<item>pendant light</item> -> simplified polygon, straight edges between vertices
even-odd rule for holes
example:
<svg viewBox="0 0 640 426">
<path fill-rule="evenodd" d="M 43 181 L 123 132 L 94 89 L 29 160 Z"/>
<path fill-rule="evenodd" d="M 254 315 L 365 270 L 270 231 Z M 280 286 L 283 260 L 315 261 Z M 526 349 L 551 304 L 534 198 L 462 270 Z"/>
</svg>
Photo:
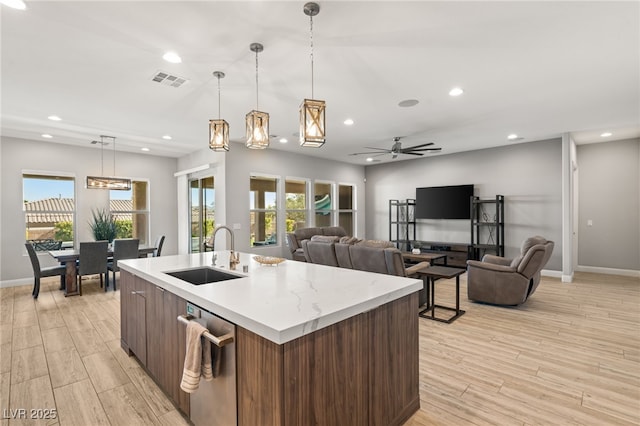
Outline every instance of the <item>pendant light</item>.
<svg viewBox="0 0 640 426">
<path fill-rule="evenodd" d="M 314 64 L 313 51 L 313 17 L 319 13 L 320 9 L 318 3 L 309 2 L 304 5 L 303 11 L 310 19 L 311 73 L 311 99 L 305 99 L 300 107 L 300 145 L 304 147 L 320 147 L 326 142 L 325 131 L 325 101 L 313 99 L 314 95 L 313 86 L 314 82 L 313 69 Z"/>
<path fill-rule="evenodd" d="M 253 149 L 266 149 L 269 145 L 269 114 L 258 110 L 259 106 L 258 99 L 258 53 L 263 51 L 264 49 L 263 45 L 259 43 L 252 43 L 250 46 L 250 50 L 256 54 L 256 109 L 249 112 L 246 116 L 246 147 Z"/>
<path fill-rule="evenodd" d="M 89 189 L 98 189 L 121 190 L 131 190 L 132 183 L 130 179 L 114 177 L 116 173 L 115 162 L 116 164 L 115 136 L 100 135 L 101 140 L 91 142 L 93 143 L 101 143 L 101 172 L 102 176 L 87 176 L 86 181 L 86 187 Z M 113 177 L 104 177 L 104 169 L 103 154 L 104 146 L 107 142 L 104 141 L 105 138 L 111 138 L 113 145 Z"/>
<path fill-rule="evenodd" d="M 224 73 L 220 71 L 214 71 L 213 74 L 218 80 L 218 119 L 211 119 L 209 122 L 209 147 L 214 151 L 229 151 L 229 125 L 225 120 L 220 118 L 220 79 L 225 77 Z"/>
</svg>

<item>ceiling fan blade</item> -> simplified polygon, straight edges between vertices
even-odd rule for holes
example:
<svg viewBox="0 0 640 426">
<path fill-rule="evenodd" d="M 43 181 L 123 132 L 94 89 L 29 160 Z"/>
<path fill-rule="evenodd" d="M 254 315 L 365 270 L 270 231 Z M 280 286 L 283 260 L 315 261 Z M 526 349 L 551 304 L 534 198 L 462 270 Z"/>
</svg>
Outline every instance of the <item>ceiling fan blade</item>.
<svg viewBox="0 0 640 426">
<path fill-rule="evenodd" d="M 390 149 L 374 147 L 364 147 L 367 149 L 371 149 L 383 151 L 387 152 L 391 152 L 391 150 Z"/>
<path fill-rule="evenodd" d="M 378 151 L 375 151 L 371 152 L 365 152 L 351 153 L 347 155 L 353 156 L 358 155 L 375 154 L 386 154 L 390 152 L 388 151 L 384 151 L 382 152 Z"/>
<path fill-rule="evenodd" d="M 435 148 L 426 148 L 410 150 L 413 152 L 418 152 L 435 151 L 439 151 L 443 148 L 437 147 L 433 147 Z"/>
<path fill-rule="evenodd" d="M 425 154 L 414 152 L 401 152 L 401 154 L 411 155 L 422 156 Z"/>
<path fill-rule="evenodd" d="M 433 145 L 434 143 L 430 142 L 432 143 L 426 143 L 417 145 L 410 147 L 403 148 L 403 150 L 410 151 L 415 149 L 416 148 L 420 148 Z"/>
</svg>

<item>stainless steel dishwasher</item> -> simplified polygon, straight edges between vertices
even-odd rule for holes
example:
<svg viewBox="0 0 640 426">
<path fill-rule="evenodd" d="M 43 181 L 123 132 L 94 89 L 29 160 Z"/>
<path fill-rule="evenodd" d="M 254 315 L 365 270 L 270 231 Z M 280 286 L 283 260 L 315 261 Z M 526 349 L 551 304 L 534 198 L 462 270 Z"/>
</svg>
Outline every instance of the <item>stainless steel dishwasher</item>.
<svg viewBox="0 0 640 426">
<path fill-rule="evenodd" d="M 198 389 L 190 395 L 190 418 L 195 426 L 211 425 L 216 426 L 228 426 L 237 425 L 236 367 L 235 340 L 235 325 L 194 304 L 187 302 L 186 307 L 186 314 L 178 317 L 179 322 L 197 321 L 209 330 L 202 336 L 211 342 L 213 351 L 212 355 L 214 370 L 216 370 L 216 354 L 220 357 L 218 363 L 219 371 L 212 381 L 207 381 L 201 378 Z"/>
</svg>

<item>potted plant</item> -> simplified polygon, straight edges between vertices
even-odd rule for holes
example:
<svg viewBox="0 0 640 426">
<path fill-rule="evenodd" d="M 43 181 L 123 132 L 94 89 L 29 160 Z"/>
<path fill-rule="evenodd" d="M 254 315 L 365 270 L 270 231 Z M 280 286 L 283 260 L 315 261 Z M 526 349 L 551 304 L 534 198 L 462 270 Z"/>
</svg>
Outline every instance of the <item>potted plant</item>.
<svg viewBox="0 0 640 426">
<path fill-rule="evenodd" d="M 97 209 L 92 211 L 93 220 L 89 223 L 95 239 L 97 241 L 106 240 L 111 244 L 117 233 L 117 227 L 114 218 L 104 209 Z"/>
</svg>

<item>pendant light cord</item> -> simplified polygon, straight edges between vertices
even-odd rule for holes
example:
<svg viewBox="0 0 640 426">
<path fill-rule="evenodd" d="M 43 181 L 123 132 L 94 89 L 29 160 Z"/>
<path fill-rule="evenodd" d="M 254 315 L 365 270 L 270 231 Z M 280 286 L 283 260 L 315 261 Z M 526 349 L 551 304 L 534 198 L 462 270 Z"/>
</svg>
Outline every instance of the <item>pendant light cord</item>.
<svg viewBox="0 0 640 426">
<path fill-rule="evenodd" d="M 259 96 L 258 91 L 259 93 L 258 78 L 258 52 L 256 49 L 256 110 L 259 111 Z"/>
<path fill-rule="evenodd" d="M 311 51 L 310 55 L 311 59 L 311 98 L 314 99 L 314 65 L 313 44 L 313 17 L 314 16 L 310 15 L 310 43 Z"/>
<path fill-rule="evenodd" d="M 221 96 L 220 91 L 220 75 L 217 76 L 218 82 L 218 109 L 219 115 L 218 113 L 218 118 L 220 121 L 221 113 L 221 104 L 220 100 Z"/>
<path fill-rule="evenodd" d="M 101 176 L 104 176 L 104 157 L 103 153 L 104 149 L 104 137 L 102 136 L 100 136 L 101 140 Z"/>
</svg>

